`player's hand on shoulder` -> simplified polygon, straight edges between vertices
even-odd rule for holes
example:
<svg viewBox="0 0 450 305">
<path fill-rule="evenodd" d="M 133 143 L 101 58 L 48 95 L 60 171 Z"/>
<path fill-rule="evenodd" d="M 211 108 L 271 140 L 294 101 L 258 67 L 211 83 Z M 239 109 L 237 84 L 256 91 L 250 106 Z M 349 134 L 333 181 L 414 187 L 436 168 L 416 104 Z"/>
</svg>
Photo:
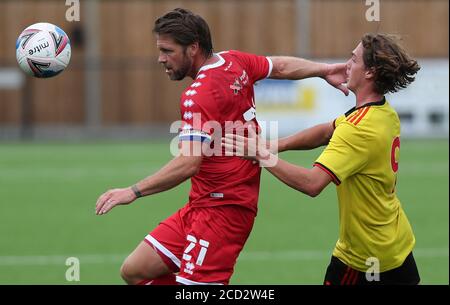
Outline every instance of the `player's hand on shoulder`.
<svg viewBox="0 0 450 305">
<path fill-rule="evenodd" d="M 131 203 L 137 198 L 130 186 L 127 188 L 121 188 L 109 190 L 103 194 L 99 197 L 96 203 L 96 215 L 100 215 L 104 214 L 108 212 L 114 207 L 118 205 L 122 205 Z"/>
</svg>

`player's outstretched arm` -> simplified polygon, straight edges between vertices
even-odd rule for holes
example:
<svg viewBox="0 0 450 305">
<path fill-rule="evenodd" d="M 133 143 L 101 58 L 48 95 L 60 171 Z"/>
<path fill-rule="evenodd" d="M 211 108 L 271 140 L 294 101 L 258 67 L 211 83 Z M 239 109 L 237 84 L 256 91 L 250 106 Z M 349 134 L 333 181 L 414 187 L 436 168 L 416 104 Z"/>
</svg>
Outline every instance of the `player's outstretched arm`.
<svg viewBox="0 0 450 305">
<path fill-rule="evenodd" d="M 180 154 L 168 163 L 156 173 L 144 179 L 130 187 L 110 190 L 101 195 L 96 202 L 96 214 L 101 215 L 106 213 L 114 207 L 118 205 L 122 205 L 131 203 L 139 197 L 149 195 L 168 190 L 180 184 L 194 175 L 198 172 L 202 160 L 201 153 L 201 147 L 202 143 L 198 142 L 182 142 Z"/>
<path fill-rule="evenodd" d="M 275 79 L 283 79 L 298 80 L 313 77 L 320 77 L 326 80 L 332 86 L 342 91 L 346 95 L 350 94 L 348 88 L 344 85 L 347 81 L 347 74 L 346 70 L 347 68 L 345 63 L 329 64 L 315 62 L 296 57 L 282 56 L 274 56 L 270 58 L 273 65 L 272 71 L 269 77 Z"/>
<path fill-rule="evenodd" d="M 291 150 L 307 150 L 316 148 L 328 144 L 333 134 L 334 130 L 333 121 L 328 123 L 320 124 L 315 126 L 298 132 L 290 136 L 285 137 L 277 140 L 278 142 L 278 152 L 281 152 Z M 272 153 L 276 152 L 271 151 Z"/>
<path fill-rule="evenodd" d="M 260 160 L 261 165 L 265 167 L 269 172 L 281 181 L 292 188 L 312 197 L 319 195 L 324 188 L 332 181 L 332 178 L 322 170 L 316 167 L 309 169 L 298 166 L 278 158 L 278 162 L 273 166 L 264 166 L 264 160 Z"/>
<path fill-rule="evenodd" d="M 259 161 L 260 165 L 265 168 L 282 182 L 299 191 L 312 197 L 316 196 L 333 180 L 329 175 L 319 168 L 315 167 L 308 169 L 292 164 L 281 159 L 271 153 L 259 138 L 253 128 L 249 127 L 248 133 L 249 137 L 231 134 L 226 134 L 223 143 L 225 150 L 239 156 L 249 157 Z"/>
</svg>

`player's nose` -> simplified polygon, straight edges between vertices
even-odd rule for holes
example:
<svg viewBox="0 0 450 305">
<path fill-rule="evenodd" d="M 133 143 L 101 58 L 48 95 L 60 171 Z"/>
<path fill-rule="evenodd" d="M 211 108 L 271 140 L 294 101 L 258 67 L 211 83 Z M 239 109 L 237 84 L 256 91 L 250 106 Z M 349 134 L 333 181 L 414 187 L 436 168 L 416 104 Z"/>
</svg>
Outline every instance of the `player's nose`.
<svg viewBox="0 0 450 305">
<path fill-rule="evenodd" d="M 158 57 L 158 62 L 162 64 L 165 64 L 167 61 L 167 56 L 163 54 L 160 54 Z"/>
<path fill-rule="evenodd" d="M 346 70 L 347 78 L 350 74 L 351 66 L 351 60 L 349 60 L 346 64 Z"/>
</svg>

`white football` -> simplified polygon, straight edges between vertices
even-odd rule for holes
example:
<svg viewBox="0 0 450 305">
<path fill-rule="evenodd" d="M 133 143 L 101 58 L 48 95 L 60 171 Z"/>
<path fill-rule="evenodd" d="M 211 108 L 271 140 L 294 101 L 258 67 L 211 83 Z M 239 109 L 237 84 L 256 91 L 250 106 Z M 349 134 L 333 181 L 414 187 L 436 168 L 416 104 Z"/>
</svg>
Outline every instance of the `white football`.
<svg viewBox="0 0 450 305">
<path fill-rule="evenodd" d="M 41 78 L 46 78 L 55 76 L 62 72 L 69 64 L 71 56 L 71 51 L 70 40 L 64 31 L 55 25 L 48 23 L 36 23 L 26 28 L 19 36 L 16 42 L 16 56 L 18 64 L 23 71 L 29 75 Z"/>
</svg>

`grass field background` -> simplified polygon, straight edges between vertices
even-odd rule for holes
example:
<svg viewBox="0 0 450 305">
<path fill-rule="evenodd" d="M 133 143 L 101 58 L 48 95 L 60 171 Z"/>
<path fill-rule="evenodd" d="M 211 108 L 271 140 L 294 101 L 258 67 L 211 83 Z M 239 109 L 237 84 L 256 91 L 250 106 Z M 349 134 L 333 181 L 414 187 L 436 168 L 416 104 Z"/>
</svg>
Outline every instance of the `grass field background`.
<svg viewBox="0 0 450 305">
<path fill-rule="evenodd" d="M 128 142 L 75 143 L 0 143 L 0 284 L 123 284 L 118 271 L 123 260 L 158 222 L 170 215 L 186 202 L 189 186 L 187 182 L 170 191 L 141 199 L 128 206 L 117 207 L 105 216 L 96 216 L 94 210 L 96 198 L 108 188 L 127 186 L 154 172 L 171 159 L 168 143 Z M 253 231 L 237 263 L 231 284 L 321 284 L 333 248 L 338 236 L 338 215 L 336 189 L 332 184 L 319 196 L 313 199 L 287 187 L 263 171 L 258 215 Z M 398 184 L 398 195 L 413 227 L 416 237 L 415 255 L 423 284 L 449 284 L 449 140 L 404 140 L 401 144 L 401 151 Z M 308 152 L 289 152 L 282 155 L 284 159 L 303 166 L 310 166 L 321 149 Z M 80 258 L 80 282 L 66 282 L 66 257 Z"/>
</svg>

